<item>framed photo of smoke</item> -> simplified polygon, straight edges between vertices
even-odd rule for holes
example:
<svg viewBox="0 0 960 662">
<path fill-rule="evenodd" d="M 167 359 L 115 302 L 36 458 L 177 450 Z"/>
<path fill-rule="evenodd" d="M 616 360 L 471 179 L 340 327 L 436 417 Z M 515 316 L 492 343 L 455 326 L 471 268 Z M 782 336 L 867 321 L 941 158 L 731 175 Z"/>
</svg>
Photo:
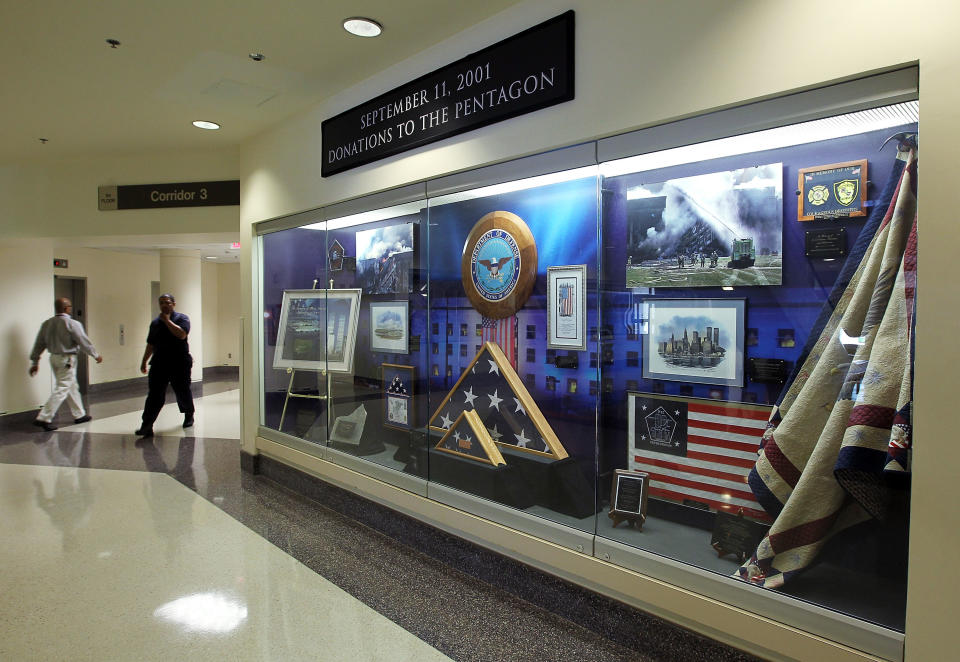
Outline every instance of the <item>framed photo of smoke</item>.
<svg viewBox="0 0 960 662">
<path fill-rule="evenodd" d="M 586 303 L 586 264 L 548 267 L 547 347 L 553 349 L 565 349 L 585 352 L 587 348 Z"/>
<path fill-rule="evenodd" d="M 273 364 L 275 369 L 288 368 L 352 374 L 361 289 L 309 290 L 285 290 L 283 294 L 278 335 Z"/>
<path fill-rule="evenodd" d="M 414 366 L 384 363 L 381 367 L 382 392 L 384 405 L 383 420 L 383 426 L 403 430 L 410 430 L 413 426 L 413 413 L 412 402 L 413 398 Z"/>
<path fill-rule="evenodd" d="M 744 342 L 746 301 L 742 298 L 724 298 L 720 299 L 643 299 L 648 308 L 649 322 L 648 334 L 644 338 L 642 377 L 646 379 L 676 381 L 736 387 L 742 387 L 744 380 Z"/>
</svg>

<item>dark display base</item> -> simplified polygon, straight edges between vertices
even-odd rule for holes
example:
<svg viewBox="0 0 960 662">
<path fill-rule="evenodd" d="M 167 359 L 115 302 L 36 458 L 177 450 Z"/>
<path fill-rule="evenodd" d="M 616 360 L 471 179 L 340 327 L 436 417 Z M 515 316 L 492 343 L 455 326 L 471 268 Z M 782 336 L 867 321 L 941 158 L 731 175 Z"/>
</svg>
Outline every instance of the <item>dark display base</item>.
<svg viewBox="0 0 960 662">
<path fill-rule="evenodd" d="M 359 445 L 346 444 L 334 441 L 330 441 L 330 447 L 359 457 L 372 455 L 386 451 L 386 446 L 378 439 L 371 439 L 366 437 L 362 437 Z"/>
<path fill-rule="evenodd" d="M 434 449 L 430 449 L 429 456 L 431 480 L 508 506 L 523 509 L 534 504 L 533 493 L 514 468 L 502 465 L 494 466 L 461 457 Z"/>
<path fill-rule="evenodd" d="M 594 511 L 594 501 L 593 487 L 586 479 L 577 461 L 570 457 L 560 460 L 536 455 L 507 447 L 500 447 L 501 452 L 509 467 L 515 468 L 518 474 L 518 479 L 528 486 L 533 498 L 533 503 L 575 518 L 580 518 L 592 515 Z"/>
</svg>

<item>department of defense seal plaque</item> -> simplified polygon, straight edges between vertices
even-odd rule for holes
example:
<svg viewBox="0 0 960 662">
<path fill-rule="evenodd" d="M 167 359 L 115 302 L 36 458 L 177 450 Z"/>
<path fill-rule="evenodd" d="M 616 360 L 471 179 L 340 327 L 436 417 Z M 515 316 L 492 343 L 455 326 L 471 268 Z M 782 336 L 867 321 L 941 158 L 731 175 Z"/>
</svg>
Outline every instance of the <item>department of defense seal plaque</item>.
<svg viewBox="0 0 960 662">
<path fill-rule="evenodd" d="M 537 272 L 537 251 L 533 236 L 525 222 L 518 215 L 505 211 L 494 211 L 483 216 L 473 227 L 464 246 L 461 265 L 462 282 L 468 298 L 475 309 L 484 316 L 495 319 L 505 318 L 517 312 L 527 301 L 535 284 Z"/>
</svg>

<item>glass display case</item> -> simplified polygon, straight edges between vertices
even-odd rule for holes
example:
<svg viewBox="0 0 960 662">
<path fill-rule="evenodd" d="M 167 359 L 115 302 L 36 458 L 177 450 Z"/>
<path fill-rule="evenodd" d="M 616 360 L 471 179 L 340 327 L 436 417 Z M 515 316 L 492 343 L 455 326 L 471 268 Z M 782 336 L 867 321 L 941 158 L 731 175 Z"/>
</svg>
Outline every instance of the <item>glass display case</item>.
<svg viewBox="0 0 960 662">
<path fill-rule="evenodd" d="M 424 186 L 422 197 L 397 204 L 379 198 L 298 215 L 259 237 L 263 317 L 261 434 L 332 453 L 324 458 L 416 478 L 431 488 L 429 496 L 546 539 L 571 531 L 584 552 L 788 622 L 800 605 L 901 632 L 904 628 L 908 529 L 912 327 L 916 274 L 917 103 L 911 102 L 713 140 L 612 158 L 588 145 L 591 160 L 534 172 L 520 163 Z"/>
</svg>

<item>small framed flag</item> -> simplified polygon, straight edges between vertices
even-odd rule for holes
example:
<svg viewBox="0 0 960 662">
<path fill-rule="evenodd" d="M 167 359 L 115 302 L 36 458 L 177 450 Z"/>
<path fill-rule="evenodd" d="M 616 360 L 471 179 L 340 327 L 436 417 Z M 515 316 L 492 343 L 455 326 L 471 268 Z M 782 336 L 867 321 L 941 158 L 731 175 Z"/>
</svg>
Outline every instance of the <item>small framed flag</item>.
<svg viewBox="0 0 960 662">
<path fill-rule="evenodd" d="M 547 326 L 548 330 L 547 347 L 554 349 L 567 349 L 585 352 L 587 347 L 586 322 L 586 264 L 548 267 L 548 309 Z"/>
</svg>

